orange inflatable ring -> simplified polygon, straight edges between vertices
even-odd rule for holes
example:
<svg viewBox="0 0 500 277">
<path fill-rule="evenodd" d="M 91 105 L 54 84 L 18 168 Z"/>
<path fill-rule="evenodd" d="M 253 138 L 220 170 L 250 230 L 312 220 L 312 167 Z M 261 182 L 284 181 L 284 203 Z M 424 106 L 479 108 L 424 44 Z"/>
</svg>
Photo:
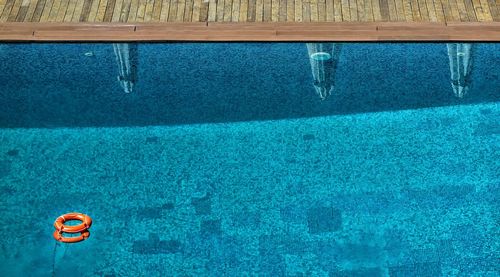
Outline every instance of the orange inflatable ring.
<svg viewBox="0 0 500 277">
<path fill-rule="evenodd" d="M 78 213 L 68 213 L 57 218 L 55 222 L 54 221 L 54 226 L 60 234 L 62 232 L 69 233 L 82 233 L 87 230 L 91 226 L 92 222 L 92 219 L 88 216 L 84 214 Z M 64 224 L 64 223 L 69 220 L 78 220 L 83 222 L 80 225 L 70 226 Z"/>
<path fill-rule="evenodd" d="M 74 243 L 79 242 L 85 240 L 90 236 L 90 232 L 86 230 L 81 232 L 80 236 L 74 237 L 64 237 L 60 231 L 56 230 L 55 230 L 53 234 L 54 238 L 58 241 L 66 243 Z"/>
</svg>

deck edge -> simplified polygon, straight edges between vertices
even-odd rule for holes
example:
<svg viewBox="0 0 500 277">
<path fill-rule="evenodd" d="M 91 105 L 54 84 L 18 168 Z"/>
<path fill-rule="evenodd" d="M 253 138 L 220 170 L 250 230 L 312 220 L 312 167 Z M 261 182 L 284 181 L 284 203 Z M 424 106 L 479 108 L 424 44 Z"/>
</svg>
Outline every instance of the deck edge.
<svg viewBox="0 0 500 277">
<path fill-rule="evenodd" d="M 265 42 L 270 41 L 362 41 L 481 41 L 500 42 L 500 22 L 476 22 L 469 24 L 462 22 L 437 23 L 423 22 L 356 22 L 288 23 L 214 23 L 210 22 L 176 23 L 35 23 L 10 23 L 0 23 L 0 41 L 25 42 L 59 42 L 80 41 L 95 42 L 118 41 L 223 41 L 232 42 L 259 41 Z"/>
</svg>

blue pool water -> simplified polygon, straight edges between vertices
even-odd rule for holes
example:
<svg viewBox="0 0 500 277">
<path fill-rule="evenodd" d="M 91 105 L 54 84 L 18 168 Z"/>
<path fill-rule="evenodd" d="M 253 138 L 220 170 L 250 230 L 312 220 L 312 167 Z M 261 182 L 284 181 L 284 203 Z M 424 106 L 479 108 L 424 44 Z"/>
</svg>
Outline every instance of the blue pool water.
<svg viewBox="0 0 500 277">
<path fill-rule="evenodd" d="M 173 43 L 128 45 L 96 44 L 0 44 L 0 196 L 0 248 L 0 276 L 500 276 L 500 44 L 472 44 L 469 51 L 456 53 L 447 51 L 458 44 L 342 44 L 337 57 L 328 43 L 310 46 L 320 52 L 312 58 L 305 43 Z M 74 211 L 91 215 L 93 222 L 88 240 L 74 244 L 57 243 L 52 236 L 54 221 L 59 215 Z M 465 74 L 458 82 L 467 86 L 465 95 L 458 95 L 450 80 L 454 74 Z M 314 86 L 335 84 L 331 95 L 322 101 Z M 459 61 L 455 72 L 451 61 Z M 122 87 L 119 80 L 132 82 Z"/>
</svg>

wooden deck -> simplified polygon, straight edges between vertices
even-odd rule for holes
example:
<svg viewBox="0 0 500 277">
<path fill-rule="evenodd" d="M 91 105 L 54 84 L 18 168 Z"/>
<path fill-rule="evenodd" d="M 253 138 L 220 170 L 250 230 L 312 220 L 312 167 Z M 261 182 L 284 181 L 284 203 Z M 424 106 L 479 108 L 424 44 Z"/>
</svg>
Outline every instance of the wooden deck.
<svg viewBox="0 0 500 277">
<path fill-rule="evenodd" d="M 388 22 L 477 22 L 500 21 L 500 0 L 0 0 L 0 22 L 127 22 L 131 23 L 144 22 Z"/>
<path fill-rule="evenodd" d="M 410 40 L 471 41 L 500 41 L 500 0 L 0 0 L 0 40 L 11 41 L 160 41 L 168 40 L 205 41 L 400 41 Z"/>
</svg>

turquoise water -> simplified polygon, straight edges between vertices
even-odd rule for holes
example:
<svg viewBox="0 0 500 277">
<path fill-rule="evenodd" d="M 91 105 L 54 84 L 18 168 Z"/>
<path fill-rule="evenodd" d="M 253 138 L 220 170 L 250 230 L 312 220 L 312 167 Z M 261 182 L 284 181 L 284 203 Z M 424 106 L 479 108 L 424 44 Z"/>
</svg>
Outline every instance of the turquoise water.
<svg viewBox="0 0 500 277">
<path fill-rule="evenodd" d="M 144 44 L 114 47 L 110 44 L 0 44 L 3 72 L 0 76 L 0 214 L 4 223 L 0 227 L 1 276 L 500 276 L 499 188 L 500 184 L 500 44 L 475 44 L 460 53 L 448 52 L 446 44 L 342 44 L 337 54 L 330 44 L 310 45 L 309 49 L 331 53 L 313 60 L 304 43 L 270 44 Z M 60 215 L 74 211 L 91 215 L 93 222 L 88 240 L 74 244 L 55 243 L 53 221 Z M 465 75 L 454 79 L 463 87 L 452 89 L 453 74 Z M 314 86 L 325 86 L 323 98 Z M 121 87 L 119 80 L 131 80 Z M 455 71 L 450 58 L 458 63 Z"/>
</svg>

